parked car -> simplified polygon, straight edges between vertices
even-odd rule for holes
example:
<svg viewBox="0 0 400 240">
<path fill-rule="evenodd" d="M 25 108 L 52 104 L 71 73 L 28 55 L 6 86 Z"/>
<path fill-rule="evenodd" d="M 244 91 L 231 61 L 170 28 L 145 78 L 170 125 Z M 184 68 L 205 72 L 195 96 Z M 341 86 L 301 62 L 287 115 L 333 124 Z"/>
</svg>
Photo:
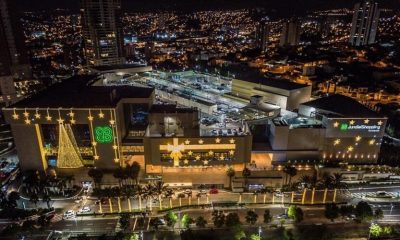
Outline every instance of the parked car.
<svg viewBox="0 0 400 240">
<path fill-rule="evenodd" d="M 79 213 L 87 213 L 91 212 L 91 210 L 89 206 L 85 206 L 81 208 L 78 212 Z"/>
<path fill-rule="evenodd" d="M 75 217 L 75 211 L 71 210 L 69 210 L 65 212 L 63 216 L 64 219 L 69 219 Z"/>
</svg>

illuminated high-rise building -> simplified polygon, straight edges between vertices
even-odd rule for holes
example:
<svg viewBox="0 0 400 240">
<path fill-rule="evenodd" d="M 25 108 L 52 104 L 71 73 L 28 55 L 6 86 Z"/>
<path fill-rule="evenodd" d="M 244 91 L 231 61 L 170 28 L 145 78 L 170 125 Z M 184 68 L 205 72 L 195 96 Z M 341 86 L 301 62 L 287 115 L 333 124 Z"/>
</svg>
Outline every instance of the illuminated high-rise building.
<svg viewBox="0 0 400 240">
<path fill-rule="evenodd" d="M 121 11 L 121 0 L 81 0 L 81 8 L 83 32 L 86 59 L 88 65 L 99 66 L 123 64 L 125 61 L 123 51 L 123 41 L 122 26 L 120 17 Z"/>
<path fill-rule="evenodd" d="M 294 19 L 289 20 L 291 21 L 284 22 L 281 35 L 280 42 L 280 46 L 295 46 L 299 44 L 300 38 L 300 25 L 298 21 Z"/>
<path fill-rule="evenodd" d="M 265 52 L 266 51 L 268 46 L 269 32 L 270 29 L 268 23 L 264 21 L 258 24 L 256 28 L 255 36 L 257 47 L 261 49 L 261 51 Z"/>
<path fill-rule="evenodd" d="M 367 45 L 375 43 L 375 40 L 377 32 L 379 20 L 380 11 L 378 8 L 378 3 L 371 1 L 363 1 L 365 2 L 355 4 L 350 37 L 350 44 L 354 46 L 360 46 Z"/>
<path fill-rule="evenodd" d="M 14 83 L 14 79 L 26 79 L 30 77 L 31 71 L 26 49 L 25 50 L 24 36 L 19 23 L 19 17 L 16 11 L 14 0 L 0 0 L 0 102 L 6 105 L 15 100 L 16 94 Z"/>
</svg>

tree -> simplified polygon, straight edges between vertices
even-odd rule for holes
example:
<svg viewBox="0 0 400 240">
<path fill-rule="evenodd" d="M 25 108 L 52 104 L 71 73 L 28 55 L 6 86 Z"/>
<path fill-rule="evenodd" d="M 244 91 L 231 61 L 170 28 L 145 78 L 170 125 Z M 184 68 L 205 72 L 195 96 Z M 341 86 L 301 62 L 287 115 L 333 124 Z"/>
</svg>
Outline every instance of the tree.
<svg viewBox="0 0 400 240">
<path fill-rule="evenodd" d="M 92 178 L 95 184 L 96 185 L 100 184 L 102 180 L 103 176 L 103 172 L 99 169 L 95 168 L 90 168 L 88 172 L 88 176 Z"/>
<path fill-rule="evenodd" d="M 204 218 L 205 217 L 200 216 L 198 217 L 197 217 L 195 222 L 197 227 L 202 228 L 204 228 L 206 226 L 207 222 Z"/>
<path fill-rule="evenodd" d="M 304 214 L 301 208 L 299 207 L 297 207 L 295 212 L 295 216 L 294 221 L 297 223 L 301 222 L 301 220 L 302 222 L 304 218 Z"/>
<path fill-rule="evenodd" d="M 284 170 L 283 168 L 284 173 L 286 173 L 286 179 L 287 179 L 289 175 L 289 179 L 288 183 L 286 180 L 285 184 L 291 185 L 291 181 L 293 176 L 297 175 L 297 169 L 295 167 L 291 166 L 287 165 L 289 166 L 285 166 Z"/>
<path fill-rule="evenodd" d="M 178 216 L 174 213 L 175 212 L 169 211 L 164 217 L 165 222 L 166 220 L 167 226 L 174 228 L 174 226 L 178 220 Z"/>
<path fill-rule="evenodd" d="M 127 170 L 127 174 L 133 181 L 134 179 L 137 186 L 138 184 L 138 179 L 140 171 L 141 168 L 139 163 L 135 161 L 135 162 L 132 163 L 132 165 L 127 165 L 126 170 Z"/>
<path fill-rule="evenodd" d="M 153 189 L 154 195 L 155 193 L 158 197 L 158 200 L 161 206 L 162 195 L 166 192 L 167 192 L 168 188 L 167 187 L 164 183 L 163 181 L 158 181 L 153 184 Z"/>
<path fill-rule="evenodd" d="M 251 174 L 251 171 L 246 167 L 245 167 L 242 172 L 242 177 L 244 178 L 245 182 L 245 186 L 247 189 L 247 181 Z"/>
<path fill-rule="evenodd" d="M 374 218 L 378 220 L 382 219 L 384 218 L 384 214 L 382 210 L 383 209 L 378 208 L 380 209 L 376 209 L 374 213 Z"/>
<path fill-rule="evenodd" d="M 370 235 L 375 238 L 376 238 L 380 237 L 383 231 L 382 227 L 377 224 L 373 223 L 372 223 L 369 229 Z"/>
<path fill-rule="evenodd" d="M 150 222 L 149 223 L 150 227 L 151 226 L 156 230 L 157 230 L 159 226 L 163 224 L 160 218 L 156 217 L 155 218 L 151 218 Z"/>
<path fill-rule="evenodd" d="M 264 216 L 264 223 L 267 224 L 271 222 L 272 220 L 273 219 L 269 209 L 266 209 L 264 212 L 263 218 Z"/>
<path fill-rule="evenodd" d="M 256 234 L 252 234 L 250 237 L 250 240 L 262 240 L 262 238 Z"/>
<path fill-rule="evenodd" d="M 20 195 L 17 191 L 13 191 L 9 193 L 7 199 L 8 197 L 8 201 L 9 205 L 11 208 L 15 208 L 17 205 L 17 201 L 21 199 Z"/>
<path fill-rule="evenodd" d="M 42 198 L 42 201 L 46 203 L 47 204 L 47 208 L 50 209 L 50 203 L 52 200 L 49 194 L 45 193 Z"/>
<path fill-rule="evenodd" d="M 367 202 L 362 201 L 358 203 L 355 209 L 355 214 L 358 220 L 362 222 L 367 220 L 371 220 L 373 217 L 373 211 L 371 207 Z"/>
<path fill-rule="evenodd" d="M 307 188 L 311 188 L 310 189 L 315 187 L 318 181 L 317 178 L 317 177 L 315 174 L 311 176 L 309 175 L 303 175 L 300 179 L 300 183 L 305 184 L 303 185 Z"/>
<path fill-rule="evenodd" d="M 235 172 L 232 166 L 229 166 L 226 170 L 226 175 L 228 176 L 229 180 L 229 189 L 232 189 L 232 179 L 235 175 Z"/>
<path fill-rule="evenodd" d="M 126 240 L 139 240 L 140 239 L 138 234 L 134 233 L 131 234 L 131 235 L 126 238 Z"/>
<path fill-rule="evenodd" d="M 246 217 L 246 222 L 252 225 L 253 225 L 257 222 L 258 216 L 254 211 L 248 211 L 246 216 L 245 219 Z"/>
<path fill-rule="evenodd" d="M 304 216 L 302 209 L 294 205 L 290 205 L 288 209 L 288 217 L 292 219 L 297 223 L 301 222 L 303 220 Z"/>
<path fill-rule="evenodd" d="M 182 218 L 182 224 L 185 229 L 187 229 L 191 226 L 189 225 L 194 223 L 194 221 L 188 214 L 184 214 Z"/>
<path fill-rule="evenodd" d="M 339 211 L 340 211 L 338 207 L 335 203 L 325 204 L 325 217 L 329 219 L 333 222 L 335 219 L 339 217 Z"/>
<path fill-rule="evenodd" d="M 119 220 L 120 228 L 125 231 L 126 230 L 128 229 L 130 225 L 130 221 L 131 215 L 128 213 L 123 213 L 121 214 L 120 215 Z"/>
<path fill-rule="evenodd" d="M 212 217 L 213 223 L 215 227 L 219 227 L 219 228 L 223 226 L 225 222 L 225 216 L 223 212 L 218 210 L 214 210 L 212 214 Z"/>
<path fill-rule="evenodd" d="M 225 225 L 228 227 L 232 227 L 240 225 L 240 221 L 239 216 L 236 212 L 230 212 L 232 213 L 228 213 L 228 214 L 225 218 Z"/>
<path fill-rule="evenodd" d="M 125 179 L 126 179 L 126 175 L 127 175 L 125 170 L 121 167 L 120 167 L 116 169 L 115 169 L 113 173 L 113 177 L 117 179 L 118 179 L 118 183 L 121 188 L 123 184 L 122 180 Z"/>
<path fill-rule="evenodd" d="M 355 210 L 353 205 L 342 205 L 340 208 L 340 214 L 342 217 L 343 218 L 347 217 L 348 216 L 349 216 L 354 213 Z"/>
</svg>

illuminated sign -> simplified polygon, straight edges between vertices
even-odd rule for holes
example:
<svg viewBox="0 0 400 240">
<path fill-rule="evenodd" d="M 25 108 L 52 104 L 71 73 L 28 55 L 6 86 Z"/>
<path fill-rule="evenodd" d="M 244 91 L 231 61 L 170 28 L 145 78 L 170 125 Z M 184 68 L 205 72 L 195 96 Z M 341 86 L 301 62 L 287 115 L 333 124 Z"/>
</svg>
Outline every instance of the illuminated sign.
<svg viewBox="0 0 400 240">
<path fill-rule="evenodd" d="M 379 132 L 381 130 L 381 126 L 379 125 L 349 125 L 345 123 L 343 123 L 340 125 L 340 129 L 341 131 L 356 130 L 367 130 L 369 132 Z"/>
<path fill-rule="evenodd" d="M 97 126 L 94 131 L 95 137 L 96 142 L 101 143 L 112 143 L 113 141 L 113 132 L 111 127 L 109 126 Z"/>
</svg>

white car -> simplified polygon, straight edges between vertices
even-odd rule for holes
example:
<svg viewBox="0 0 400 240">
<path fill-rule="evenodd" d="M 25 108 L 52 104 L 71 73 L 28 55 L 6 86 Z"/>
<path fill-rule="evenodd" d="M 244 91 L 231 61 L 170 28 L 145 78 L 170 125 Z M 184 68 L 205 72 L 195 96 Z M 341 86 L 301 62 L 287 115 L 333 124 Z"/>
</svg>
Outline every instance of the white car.
<svg viewBox="0 0 400 240">
<path fill-rule="evenodd" d="M 87 213 L 91 212 L 91 210 L 89 206 L 85 206 L 79 210 L 78 213 Z"/>
<path fill-rule="evenodd" d="M 65 212 L 63 216 L 64 219 L 67 219 L 75 217 L 75 211 L 71 210 L 69 210 Z"/>
</svg>

